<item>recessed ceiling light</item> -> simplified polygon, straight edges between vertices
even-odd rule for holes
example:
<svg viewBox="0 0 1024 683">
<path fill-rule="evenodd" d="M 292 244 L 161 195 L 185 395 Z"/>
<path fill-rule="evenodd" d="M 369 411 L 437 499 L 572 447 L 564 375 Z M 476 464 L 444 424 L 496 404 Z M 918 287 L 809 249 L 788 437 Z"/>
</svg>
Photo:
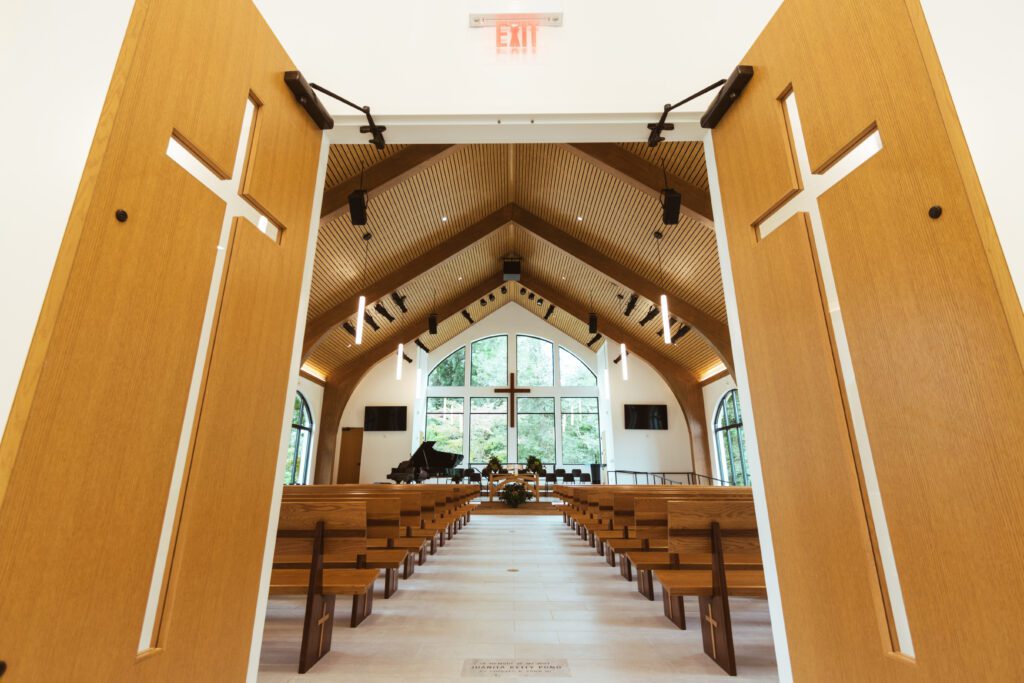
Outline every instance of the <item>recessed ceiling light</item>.
<svg viewBox="0 0 1024 683">
<path fill-rule="evenodd" d="M 566 278 L 565 276 L 561 276 L 561 278 L 563 281 L 567 279 Z"/>
<path fill-rule="evenodd" d="M 448 221 L 448 217 L 446 215 L 442 215 L 440 219 L 442 223 L 443 222 L 447 222 Z"/>
<path fill-rule="evenodd" d="M 460 276 L 458 277 L 458 281 L 462 281 L 464 277 Z"/>
<path fill-rule="evenodd" d="M 576 218 L 576 219 L 578 222 L 582 222 L 583 221 L 583 217 L 582 215 L 578 215 Z"/>
</svg>

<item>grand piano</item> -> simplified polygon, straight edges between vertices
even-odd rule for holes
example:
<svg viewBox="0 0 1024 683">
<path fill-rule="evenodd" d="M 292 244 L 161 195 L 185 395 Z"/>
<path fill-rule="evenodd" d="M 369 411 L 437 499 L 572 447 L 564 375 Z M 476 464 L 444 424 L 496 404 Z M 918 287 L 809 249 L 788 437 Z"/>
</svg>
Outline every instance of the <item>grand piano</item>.
<svg viewBox="0 0 1024 683">
<path fill-rule="evenodd" d="M 387 478 L 398 483 L 419 483 L 434 477 L 452 477 L 453 469 L 461 463 L 464 455 L 440 451 L 434 448 L 435 441 L 424 441 L 411 456 L 409 460 L 403 461 L 396 467 L 392 469 Z"/>
</svg>

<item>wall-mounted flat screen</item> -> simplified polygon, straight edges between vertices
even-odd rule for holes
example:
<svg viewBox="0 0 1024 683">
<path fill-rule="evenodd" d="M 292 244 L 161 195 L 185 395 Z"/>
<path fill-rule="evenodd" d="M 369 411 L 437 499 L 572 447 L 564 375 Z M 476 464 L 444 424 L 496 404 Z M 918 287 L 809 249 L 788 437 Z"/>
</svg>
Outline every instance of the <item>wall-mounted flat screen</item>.
<svg viewBox="0 0 1024 683">
<path fill-rule="evenodd" d="M 625 412 L 625 428 L 643 430 L 667 430 L 667 406 L 663 404 L 626 404 L 624 408 Z"/>
<path fill-rule="evenodd" d="M 407 420 L 407 406 L 366 406 L 364 416 L 364 431 L 405 431 Z"/>
</svg>

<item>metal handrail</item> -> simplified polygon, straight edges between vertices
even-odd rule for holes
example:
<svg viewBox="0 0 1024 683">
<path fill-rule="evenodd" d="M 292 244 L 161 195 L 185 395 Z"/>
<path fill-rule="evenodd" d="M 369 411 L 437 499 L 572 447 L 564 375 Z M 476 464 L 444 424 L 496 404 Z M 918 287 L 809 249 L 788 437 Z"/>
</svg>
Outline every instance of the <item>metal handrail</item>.
<svg viewBox="0 0 1024 683">
<path fill-rule="evenodd" d="M 609 481 L 615 484 L 620 484 L 619 476 L 624 474 L 629 484 L 628 477 L 632 478 L 632 483 L 636 485 L 679 485 L 683 484 L 694 485 L 714 485 L 733 486 L 730 482 L 707 475 L 693 472 L 651 472 L 632 470 L 608 470 L 607 474 Z"/>
</svg>

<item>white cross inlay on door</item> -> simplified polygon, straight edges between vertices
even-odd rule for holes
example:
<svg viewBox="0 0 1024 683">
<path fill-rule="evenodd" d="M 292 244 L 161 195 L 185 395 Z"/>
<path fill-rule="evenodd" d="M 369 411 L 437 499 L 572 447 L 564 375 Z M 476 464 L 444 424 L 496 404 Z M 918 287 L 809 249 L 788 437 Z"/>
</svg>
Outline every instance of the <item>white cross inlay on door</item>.
<svg viewBox="0 0 1024 683">
<path fill-rule="evenodd" d="M 165 512 L 138 649 L 142 652 L 155 646 L 157 627 L 156 619 L 164 592 L 164 584 L 176 522 L 178 506 L 185 483 L 185 470 L 189 454 L 207 356 L 226 258 L 226 250 L 235 217 L 242 217 L 251 222 L 262 233 L 275 242 L 279 242 L 280 230 L 240 194 L 243 175 L 251 154 L 251 134 L 257 109 L 253 101 L 247 100 L 231 178 L 221 179 L 184 145 L 172 135 L 165 154 L 226 204 L 217 246 L 217 250 L 195 362 Z"/>
<path fill-rule="evenodd" d="M 867 499 L 868 511 L 871 517 L 896 634 L 898 651 L 910 657 L 914 656 L 911 634 L 877 477 L 867 428 L 856 380 L 849 344 L 847 339 L 820 211 L 818 199 L 833 186 L 854 171 L 883 148 L 880 132 L 875 130 L 852 148 L 822 174 L 812 173 L 794 93 L 789 93 L 785 102 L 802 189 L 793 197 L 756 226 L 761 240 L 798 213 L 808 213 L 839 362 L 841 379 L 845 388 Z"/>
</svg>

